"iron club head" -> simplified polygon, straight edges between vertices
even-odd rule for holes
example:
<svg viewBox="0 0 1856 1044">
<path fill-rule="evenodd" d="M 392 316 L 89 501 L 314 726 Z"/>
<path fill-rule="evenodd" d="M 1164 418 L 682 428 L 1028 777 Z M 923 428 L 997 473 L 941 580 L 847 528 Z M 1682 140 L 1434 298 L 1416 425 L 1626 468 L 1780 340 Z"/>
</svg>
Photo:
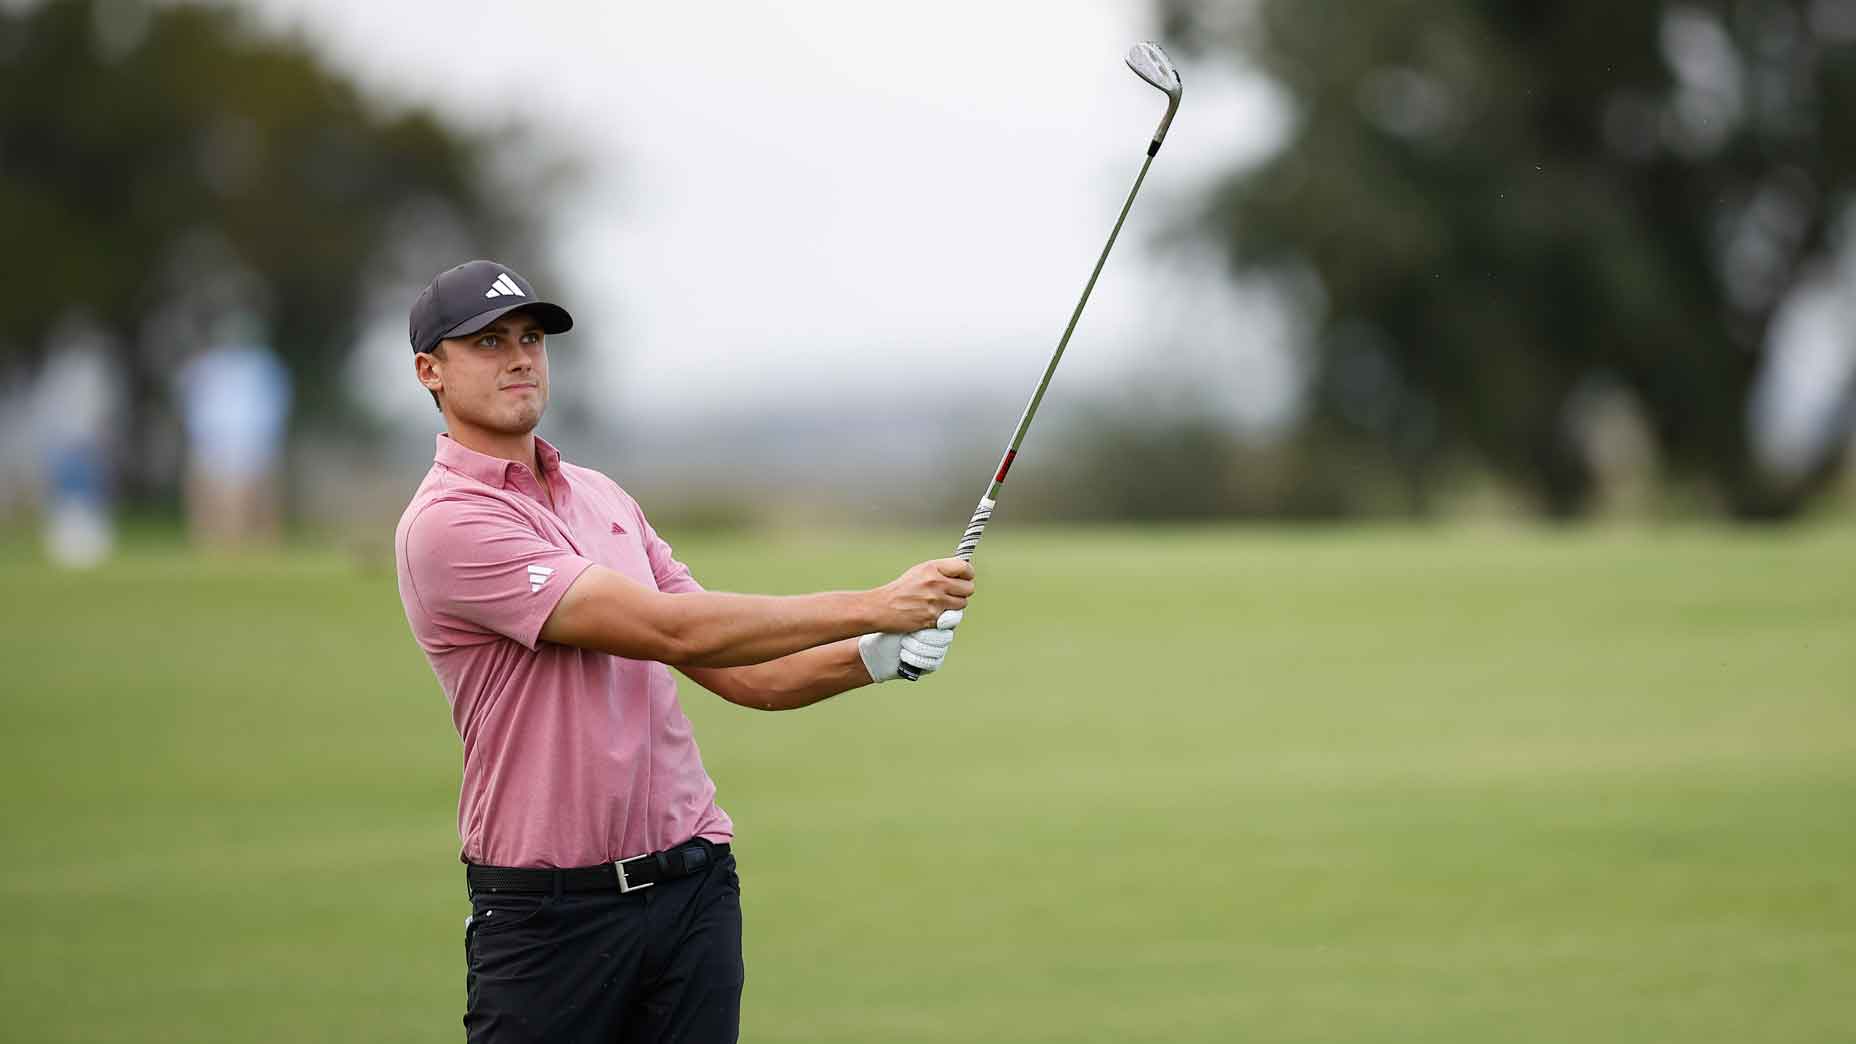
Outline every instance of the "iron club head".
<svg viewBox="0 0 1856 1044">
<path fill-rule="evenodd" d="M 1163 140 L 1180 103 L 1183 87 L 1178 71 L 1164 51 L 1156 42 L 1141 42 L 1131 47 L 1125 58 L 1126 64 L 1143 80 L 1166 94 L 1169 102 L 1167 111 L 1154 135 L 1150 153 L 1157 150 Z"/>
<path fill-rule="evenodd" d="M 1128 66 L 1145 81 L 1168 94 L 1170 98 L 1176 99 L 1181 95 L 1182 85 L 1178 72 L 1161 47 L 1154 42 L 1142 42 L 1131 47 L 1125 59 Z"/>
</svg>

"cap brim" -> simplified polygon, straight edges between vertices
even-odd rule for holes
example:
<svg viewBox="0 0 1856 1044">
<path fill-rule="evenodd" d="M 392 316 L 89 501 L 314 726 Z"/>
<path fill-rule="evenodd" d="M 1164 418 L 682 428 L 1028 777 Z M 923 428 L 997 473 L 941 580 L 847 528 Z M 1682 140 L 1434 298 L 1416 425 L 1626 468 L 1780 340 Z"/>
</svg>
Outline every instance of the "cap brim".
<svg viewBox="0 0 1856 1044">
<path fill-rule="evenodd" d="M 544 332 L 551 335 L 571 331 L 573 324 L 572 317 L 565 309 L 553 303 L 538 301 L 524 301 L 495 307 L 473 316 L 440 335 L 440 340 L 467 335 L 478 332 L 508 313 L 526 309 L 541 325 Z"/>
</svg>

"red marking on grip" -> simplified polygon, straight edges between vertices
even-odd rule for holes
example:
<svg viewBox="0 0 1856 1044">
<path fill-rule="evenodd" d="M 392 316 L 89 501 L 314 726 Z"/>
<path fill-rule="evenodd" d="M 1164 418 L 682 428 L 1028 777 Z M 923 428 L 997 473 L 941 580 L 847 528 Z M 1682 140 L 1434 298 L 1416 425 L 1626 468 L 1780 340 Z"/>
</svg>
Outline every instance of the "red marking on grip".
<svg viewBox="0 0 1856 1044">
<path fill-rule="evenodd" d="M 1012 464 L 1016 454 L 1016 450 L 1009 450 L 1002 461 L 995 479 L 995 483 L 1002 483 L 1005 479 L 1010 467 Z"/>
</svg>

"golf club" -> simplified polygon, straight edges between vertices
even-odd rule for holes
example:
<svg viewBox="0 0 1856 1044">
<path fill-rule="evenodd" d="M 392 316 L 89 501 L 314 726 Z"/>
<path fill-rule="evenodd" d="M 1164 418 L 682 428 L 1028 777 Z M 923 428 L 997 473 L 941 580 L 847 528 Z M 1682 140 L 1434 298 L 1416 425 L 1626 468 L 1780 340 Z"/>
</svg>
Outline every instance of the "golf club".
<svg viewBox="0 0 1856 1044">
<path fill-rule="evenodd" d="M 1125 56 L 1126 65 L 1142 79 L 1168 96 L 1168 108 L 1152 138 L 1142 166 L 1056 348 L 1021 417 L 1000 462 L 956 548 L 955 557 L 970 561 L 991 516 L 1006 477 L 1117 237 L 1178 108 L 1183 88 L 1176 68 L 1157 43 L 1145 42 L 1134 45 Z M 921 674 L 903 653 L 899 676 L 917 681 Z"/>
</svg>

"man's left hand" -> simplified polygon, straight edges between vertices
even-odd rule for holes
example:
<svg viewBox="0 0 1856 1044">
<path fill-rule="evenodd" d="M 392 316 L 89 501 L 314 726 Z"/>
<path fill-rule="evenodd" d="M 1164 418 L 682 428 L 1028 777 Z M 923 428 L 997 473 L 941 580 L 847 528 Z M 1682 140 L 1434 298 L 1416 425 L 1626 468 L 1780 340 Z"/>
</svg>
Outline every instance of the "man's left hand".
<svg viewBox="0 0 1856 1044">
<path fill-rule="evenodd" d="M 859 651 L 873 682 L 889 681 L 900 676 L 901 655 L 906 651 L 910 665 L 922 674 L 932 673 L 943 664 L 957 628 L 964 615 L 964 610 L 947 610 L 936 620 L 937 626 L 905 634 L 868 634 L 859 639 Z"/>
</svg>

